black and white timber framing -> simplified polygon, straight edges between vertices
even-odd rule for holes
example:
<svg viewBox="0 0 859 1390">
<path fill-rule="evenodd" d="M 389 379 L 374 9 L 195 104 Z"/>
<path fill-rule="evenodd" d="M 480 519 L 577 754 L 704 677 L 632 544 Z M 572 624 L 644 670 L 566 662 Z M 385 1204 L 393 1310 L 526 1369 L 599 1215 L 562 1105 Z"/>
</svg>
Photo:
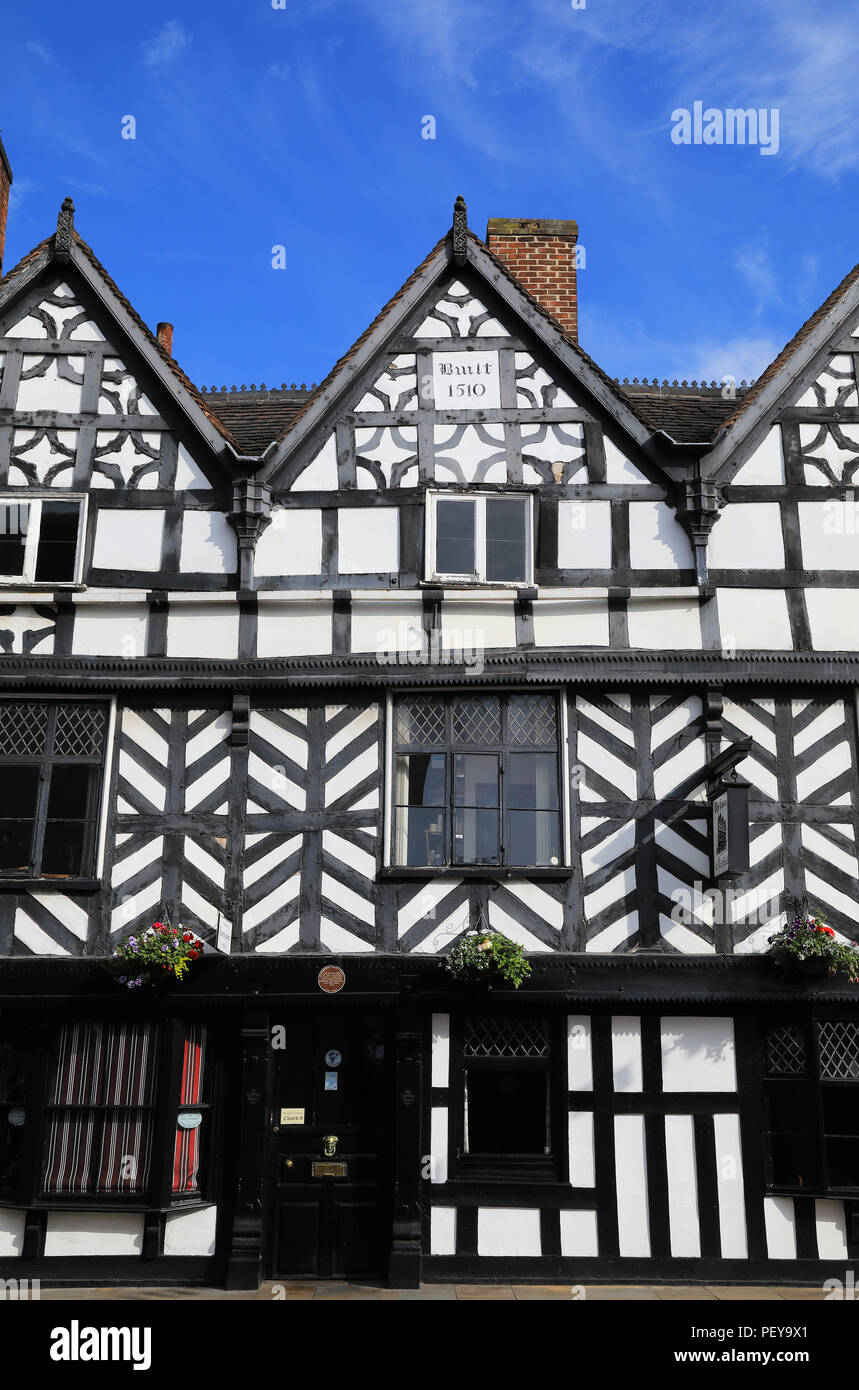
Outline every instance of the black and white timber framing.
<svg viewBox="0 0 859 1390">
<path fill-rule="evenodd" d="M 76 231 L 66 203 L 58 232 L 0 280 L 0 502 L 8 509 L 63 498 L 82 504 L 75 576 L 53 584 L 0 578 L 0 701 L 103 701 L 108 730 L 92 863 L 80 877 L 0 877 L 0 1030 L 18 1026 L 50 1052 L 54 1028 L 141 1011 L 175 1064 L 179 1025 L 204 1020 L 210 1037 L 206 1185 L 180 1208 L 161 1195 L 45 1194 L 38 1137 L 26 1140 L 27 1173 L 0 1203 L 0 1275 L 78 1282 L 171 1279 L 245 1287 L 290 1273 L 379 1275 L 406 1287 L 423 1280 L 818 1281 L 859 1256 L 859 1177 L 802 1191 L 774 1174 L 768 1104 L 772 1039 L 788 1027 L 839 1040 L 843 1082 L 859 1082 L 859 1016 L 853 987 L 833 981 L 782 981 L 766 945 L 794 898 L 810 900 L 844 939 L 859 936 L 859 528 L 852 487 L 859 464 L 859 278 L 849 279 L 777 369 L 710 442 L 678 446 L 613 385 L 467 228 L 458 204 L 455 225 L 276 440 L 250 458 L 145 327 Z M 498 691 L 551 693 L 559 716 L 563 853 L 554 866 L 409 868 L 393 862 L 391 720 L 397 694 Z M 356 1173 L 370 1172 L 372 1231 L 358 1253 L 340 1238 L 334 1186 L 291 1203 L 285 1165 L 321 1157 L 318 1128 L 283 1130 L 278 1117 L 290 1106 L 289 1037 L 309 1056 L 328 1024 L 344 1047 L 385 1047 L 385 1114 L 344 1140 Z M 550 1162 L 469 1165 L 464 1125 L 469 1018 L 503 1038 L 514 1023 L 546 1039 Z M 435 495 L 533 498 L 532 566 L 522 583 L 485 585 L 435 576 L 427 515 Z M 193 927 L 207 948 L 191 980 L 168 995 L 120 1000 L 102 965 L 120 939 L 162 917 Z M 738 739 L 752 739 L 738 774 L 750 783 L 750 869 L 738 883 L 711 879 L 705 765 Z M 473 925 L 492 925 L 527 947 L 535 970 L 525 987 L 482 996 L 450 981 L 442 956 Z M 441 366 L 482 365 L 494 405 L 440 400 Z M 347 974 L 340 994 L 322 994 L 316 976 L 332 962 Z M 319 1235 L 297 1213 L 319 1201 Z M 271 1044 L 282 1025 L 288 1054 Z"/>
</svg>

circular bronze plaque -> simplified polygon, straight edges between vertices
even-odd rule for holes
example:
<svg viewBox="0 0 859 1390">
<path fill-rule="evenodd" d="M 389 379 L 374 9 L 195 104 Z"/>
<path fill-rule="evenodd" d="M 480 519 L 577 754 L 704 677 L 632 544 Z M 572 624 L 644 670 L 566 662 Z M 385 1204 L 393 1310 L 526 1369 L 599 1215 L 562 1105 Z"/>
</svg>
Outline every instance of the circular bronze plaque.
<svg viewBox="0 0 859 1390">
<path fill-rule="evenodd" d="M 321 990 L 330 993 L 337 992 L 343 988 L 346 979 L 344 971 L 338 966 L 331 965 L 321 969 L 318 975 L 318 984 Z"/>
</svg>

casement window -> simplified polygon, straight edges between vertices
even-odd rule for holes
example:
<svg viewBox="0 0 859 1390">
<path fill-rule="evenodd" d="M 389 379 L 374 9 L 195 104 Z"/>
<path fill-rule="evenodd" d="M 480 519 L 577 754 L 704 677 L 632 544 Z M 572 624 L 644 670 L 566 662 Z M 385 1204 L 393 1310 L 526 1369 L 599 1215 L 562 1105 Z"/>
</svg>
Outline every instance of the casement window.
<svg viewBox="0 0 859 1390">
<path fill-rule="evenodd" d="M 163 1208 L 203 1201 L 206 1178 L 204 1161 L 211 1127 L 210 1076 L 205 1023 L 159 1025 L 149 1020 L 99 1022 L 79 1021 L 48 1026 L 48 1035 L 31 1025 L 8 1025 L 0 1044 L 0 1195 L 6 1200 L 64 1205 L 84 1197 Z"/>
<path fill-rule="evenodd" d="M 79 583 L 82 566 L 85 503 L 83 499 L 35 497 L 25 495 L 18 497 L 4 497 L 0 504 L 0 584 L 50 586 Z"/>
<path fill-rule="evenodd" d="M 426 580 L 442 582 L 528 585 L 533 581 L 533 499 L 528 495 L 480 494 L 431 494 L 427 494 Z"/>
<path fill-rule="evenodd" d="M 0 700 L 0 878 L 61 880 L 93 877 L 95 870 L 99 816 L 109 708 L 106 701 L 77 702 Z"/>
<path fill-rule="evenodd" d="M 792 1020 L 769 1027 L 764 1038 L 764 1080 L 769 1151 L 769 1184 L 772 1189 L 823 1193 L 859 1190 L 859 1023 L 853 1020 L 817 1019 L 809 1022 Z"/>
<path fill-rule="evenodd" d="M 547 1018 L 495 1016 L 466 1016 L 455 1029 L 455 1044 L 461 1063 L 462 1088 L 456 1132 L 457 1175 L 462 1176 L 530 1175 L 534 1177 L 558 1178 L 563 1170 L 563 1114 L 551 1065 L 559 1044 L 554 1025 Z"/>
<path fill-rule="evenodd" d="M 409 695 L 396 698 L 393 707 L 394 772 L 392 806 L 393 864 L 404 867 L 489 866 L 553 867 L 563 864 L 558 700 L 554 694 L 528 691 L 505 694 Z"/>
</svg>

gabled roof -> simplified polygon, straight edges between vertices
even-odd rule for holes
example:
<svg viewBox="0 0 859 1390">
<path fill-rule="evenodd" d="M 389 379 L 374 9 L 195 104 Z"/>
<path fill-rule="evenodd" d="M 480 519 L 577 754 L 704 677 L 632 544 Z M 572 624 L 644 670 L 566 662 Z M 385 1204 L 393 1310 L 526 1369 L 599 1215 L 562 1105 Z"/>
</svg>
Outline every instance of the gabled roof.
<svg viewBox="0 0 859 1390">
<path fill-rule="evenodd" d="M 654 429 L 635 401 L 621 391 L 616 383 L 596 364 L 552 314 L 519 283 L 504 262 L 494 255 L 472 231 L 467 231 L 468 267 L 487 283 L 548 347 L 583 383 L 617 419 L 640 447 L 647 446 Z M 450 231 L 438 242 L 335 365 L 269 447 L 262 475 L 268 477 L 283 460 L 284 454 L 348 388 L 357 371 L 395 333 L 400 322 L 420 300 L 455 265 Z"/>
<path fill-rule="evenodd" d="M 232 449 L 238 455 L 241 451 L 228 427 L 210 407 L 201 393 L 172 356 L 165 350 L 76 229 L 71 227 L 70 254 L 72 262 L 79 256 L 88 264 L 114 304 L 130 319 L 150 357 L 154 354 L 157 362 L 167 369 L 205 420 Z M 56 260 L 65 267 L 57 255 L 56 234 L 40 242 L 0 279 L 0 305 L 9 301 L 41 271 Z M 83 274 L 85 267 L 78 265 Z"/>
</svg>

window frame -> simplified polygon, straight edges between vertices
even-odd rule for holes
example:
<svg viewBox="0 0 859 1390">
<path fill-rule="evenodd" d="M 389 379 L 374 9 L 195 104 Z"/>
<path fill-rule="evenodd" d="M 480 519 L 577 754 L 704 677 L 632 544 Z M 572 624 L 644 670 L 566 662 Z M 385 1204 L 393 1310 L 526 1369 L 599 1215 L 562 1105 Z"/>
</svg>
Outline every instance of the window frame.
<svg viewBox="0 0 859 1390">
<path fill-rule="evenodd" d="M 451 1125 L 450 1144 L 452 1163 L 448 1181 L 481 1182 L 490 1181 L 516 1183 L 525 1182 L 569 1186 L 568 1100 L 564 1069 L 557 1064 L 566 1045 L 565 1018 L 542 1011 L 516 1012 L 494 1010 L 481 1008 L 481 1017 L 517 1020 L 527 1017 L 545 1023 L 549 1046 L 547 1058 L 466 1058 L 465 1053 L 465 1035 L 466 1015 L 458 1012 L 451 1015 L 452 1086 L 450 1091 Z M 548 1151 L 542 1154 L 488 1153 L 466 1150 L 467 1089 L 469 1069 L 478 1071 L 538 1073 L 545 1077 Z"/>
<path fill-rule="evenodd" d="M 483 587 L 514 590 L 533 586 L 535 563 L 535 495 L 533 491 L 515 491 L 508 488 L 491 491 L 459 489 L 426 492 L 426 510 L 424 582 L 453 587 L 479 585 Z M 496 580 L 486 578 L 486 504 L 488 500 L 521 500 L 526 511 L 525 542 L 525 578 L 512 580 Z M 475 568 L 473 574 L 450 573 L 436 569 L 437 525 L 436 514 L 439 501 L 475 501 Z"/>
<path fill-rule="evenodd" d="M 556 686 L 534 688 L 515 686 L 501 689 L 472 687 L 454 689 L 408 688 L 389 691 L 387 696 L 383 858 L 382 874 L 387 877 L 463 877 L 511 878 L 525 874 L 529 877 L 568 878 L 571 870 L 568 714 L 564 688 Z M 557 865 L 530 865 L 506 860 L 505 836 L 509 837 L 509 820 L 511 808 L 503 774 L 499 778 L 500 857 L 497 863 L 458 863 L 453 858 L 439 865 L 409 865 L 398 862 L 396 855 L 396 789 L 398 746 L 395 727 L 397 702 L 415 695 L 432 695 L 449 705 L 460 697 L 496 695 L 503 703 L 518 694 L 539 694 L 551 696 L 555 703 L 557 735 L 554 750 L 510 744 L 509 739 L 481 748 L 456 748 L 452 742 L 424 751 L 443 753 L 446 759 L 446 800 L 444 806 L 446 833 L 452 849 L 455 808 L 453 793 L 453 760 L 457 752 L 470 751 L 498 756 L 506 767 L 511 752 L 553 752 L 559 781 L 558 818 L 560 851 Z"/>
<path fill-rule="evenodd" d="M 86 544 L 89 498 L 85 492 L 68 492 L 59 489 L 49 490 L 34 489 L 31 493 L 25 490 L 0 494 L 0 505 L 30 505 L 31 511 L 26 538 L 23 574 L 19 576 L 11 576 L 0 573 L 0 589 L 22 589 L 46 591 L 84 588 L 83 574 Z M 74 577 L 70 580 L 35 579 L 35 571 L 41 526 L 42 504 L 46 501 L 76 503 L 78 507 L 78 528 L 74 570 Z"/>
<path fill-rule="evenodd" d="M 820 1025 L 828 1023 L 857 1023 L 857 1019 L 846 1014 L 810 1016 L 779 1016 L 766 1021 L 761 1030 L 761 1080 L 763 1100 L 763 1116 L 765 1187 L 767 1192 L 776 1195 L 804 1196 L 813 1195 L 854 1200 L 859 1196 L 859 1164 L 855 1183 L 851 1185 L 838 1185 L 830 1181 L 827 1142 L 827 1134 L 824 1110 L 824 1096 L 827 1091 L 853 1088 L 859 1110 L 859 1078 L 823 1077 L 821 1068 L 819 1035 Z M 810 1136 L 816 1161 L 816 1172 L 813 1183 L 790 1183 L 776 1180 L 772 1138 L 783 1131 L 773 1129 L 771 1099 L 774 1087 L 786 1089 L 800 1085 L 808 1095 L 808 1108 L 815 1116 L 815 1127 Z M 771 1032 L 781 1027 L 789 1027 L 801 1031 L 804 1040 L 807 1068 L 806 1073 L 780 1074 L 769 1069 L 768 1042 Z M 859 1134 L 855 1140 L 859 1149 Z"/>
<path fill-rule="evenodd" d="M 100 781 L 97 792 L 93 793 L 95 807 L 92 819 L 92 841 L 86 867 L 91 871 L 74 877 L 31 877 L 0 872 L 0 892 L 20 892 L 22 888 L 32 887 L 42 891 L 95 891 L 100 887 L 103 873 L 110 794 L 116 753 L 115 738 L 117 715 L 117 697 L 67 693 L 56 696 L 25 690 L 0 694 L 0 702 L 18 704 L 44 704 L 51 707 L 79 704 L 96 704 L 106 707 L 104 744 L 100 764 L 93 761 L 92 766 L 100 768 Z M 43 845 L 47 814 L 38 820 L 39 812 L 46 813 L 49 782 L 47 787 L 42 773 L 38 791 L 31 846 L 31 854 L 36 843 Z M 61 765 L 46 756 L 29 758 L 0 753 L 0 770 L 7 765 L 24 765 L 38 762 L 42 769 Z"/>
<path fill-rule="evenodd" d="M 156 1075 L 152 1106 L 152 1155 L 149 1179 L 146 1191 L 53 1193 L 45 1189 L 45 1175 L 52 1116 L 58 1110 L 128 1111 L 137 1107 L 120 1105 L 53 1105 L 48 1102 L 60 1029 L 85 1022 L 106 1026 L 124 1021 L 119 1015 L 82 1018 L 64 1011 L 47 1019 L 23 1012 L 7 1015 L 4 1023 L 17 1025 L 30 1043 L 31 1061 L 26 1109 L 33 1121 L 25 1126 L 21 1155 L 21 1171 L 16 1189 L 0 1188 L 0 1205 L 15 1208 L 171 1212 L 209 1207 L 218 1200 L 220 1183 L 217 1156 L 222 1144 L 223 1112 L 221 1097 L 223 1078 L 223 1046 L 212 1017 L 203 1013 L 179 1019 L 162 1019 L 151 1013 L 141 1015 L 139 1021 L 153 1027 Z M 202 1110 L 205 1137 L 197 1175 L 197 1190 L 192 1193 L 173 1190 L 177 1119 L 182 1110 Z M 185 1104 L 180 1101 L 185 1030 L 201 1023 L 206 1027 L 204 1098 L 199 1104 Z M 9 1104 L 0 1104 L 2 1119 Z"/>
</svg>

